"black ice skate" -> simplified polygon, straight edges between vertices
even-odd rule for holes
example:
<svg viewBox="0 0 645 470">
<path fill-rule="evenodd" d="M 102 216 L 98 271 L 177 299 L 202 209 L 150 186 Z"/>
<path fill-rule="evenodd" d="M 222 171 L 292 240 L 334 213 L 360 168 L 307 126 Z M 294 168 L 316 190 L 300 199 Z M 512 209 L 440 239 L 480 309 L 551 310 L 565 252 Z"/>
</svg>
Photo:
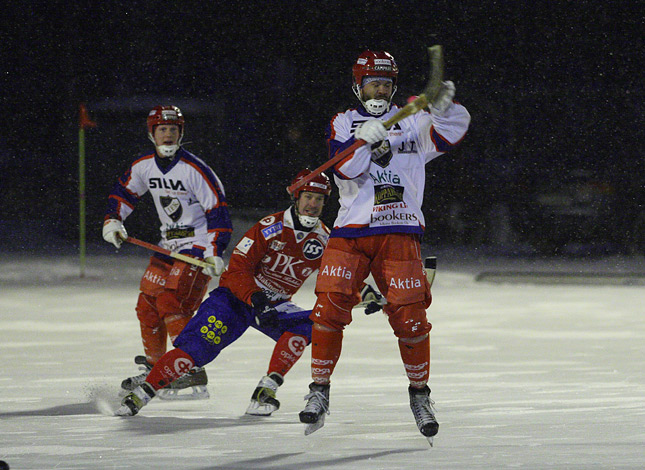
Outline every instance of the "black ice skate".
<svg viewBox="0 0 645 470">
<path fill-rule="evenodd" d="M 280 403 L 276 398 L 277 388 L 283 384 L 283 378 L 280 374 L 274 373 L 269 374 L 271 375 L 265 376 L 261 379 L 252 395 L 250 403 L 246 411 L 247 415 L 264 416 L 268 416 L 280 408 Z"/>
<path fill-rule="evenodd" d="M 197 400 L 208 399 L 210 396 L 207 388 L 208 378 L 205 369 L 201 367 L 195 367 L 167 386 L 157 392 L 157 396 L 163 400 Z"/>
<path fill-rule="evenodd" d="M 410 406 L 415 418 L 419 430 L 428 440 L 432 447 L 434 436 L 438 433 L 439 425 L 436 420 L 433 407 L 434 402 L 430 398 L 430 390 L 427 385 L 422 389 L 418 389 L 411 386 L 409 388 Z"/>
<path fill-rule="evenodd" d="M 124 397 L 121 403 L 121 407 L 115 411 L 115 416 L 133 416 L 137 414 L 143 406 L 145 406 L 155 395 L 155 391 L 148 383 L 144 382 L 141 386 L 136 387 L 133 391 Z"/>
<path fill-rule="evenodd" d="M 308 400 L 304 410 L 299 413 L 299 418 L 301 422 L 307 424 L 305 428 L 305 435 L 309 435 L 324 426 L 325 415 L 329 413 L 329 400 L 330 384 L 323 385 L 312 382 L 309 386 L 310 393 L 305 396 L 305 400 Z"/>
<path fill-rule="evenodd" d="M 135 356 L 134 361 L 136 364 L 140 365 L 139 370 L 143 370 L 142 374 L 136 376 L 130 377 L 122 381 L 121 386 L 122 389 L 128 391 L 133 391 L 137 387 L 143 384 L 153 366 L 148 362 L 145 356 Z"/>
</svg>

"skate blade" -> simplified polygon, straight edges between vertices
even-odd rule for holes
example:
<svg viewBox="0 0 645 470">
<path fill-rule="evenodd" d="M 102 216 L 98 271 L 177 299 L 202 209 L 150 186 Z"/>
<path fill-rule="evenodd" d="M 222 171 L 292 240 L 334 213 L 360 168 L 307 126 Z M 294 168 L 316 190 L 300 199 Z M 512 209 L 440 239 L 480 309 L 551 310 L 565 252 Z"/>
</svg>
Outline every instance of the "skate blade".
<svg viewBox="0 0 645 470">
<path fill-rule="evenodd" d="M 434 436 L 430 436 L 432 437 L 427 437 L 428 442 L 431 448 L 432 447 L 433 447 L 434 440 Z"/>
<path fill-rule="evenodd" d="M 314 423 L 306 424 L 305 429 L 304 435 L 307 436 L 313 433 L 318 430 L 324 426 L 325 415 L 323 413 L 319 419 L 319 420 Z"/>
<path fill-rule="evenodd" d="M 114 410 L 114 416 L 124 417 L 128 417 L 133 416 L 131 411 L 130 408 L 125 405 L 121 405 L 115 412 Z"/>
<path fill-rule="evenodd" d="M 269 404 L 261 404 L 257 402 L 252 400 L 247 409 L 245 413 L 246 415 L 259 416 L 269 416 L 278 409 L 276 407 Z"/>
<path fill-rule="evenodd" d="M 185 400 L 202 400 L 209 399 L 210 395 L 205 385 L 200 385 L 198 386 L 194 386 L 184 389 L 162 389 L 157 392 L 157 397 L 162 400 L 176 401 Z"/>
</svg>

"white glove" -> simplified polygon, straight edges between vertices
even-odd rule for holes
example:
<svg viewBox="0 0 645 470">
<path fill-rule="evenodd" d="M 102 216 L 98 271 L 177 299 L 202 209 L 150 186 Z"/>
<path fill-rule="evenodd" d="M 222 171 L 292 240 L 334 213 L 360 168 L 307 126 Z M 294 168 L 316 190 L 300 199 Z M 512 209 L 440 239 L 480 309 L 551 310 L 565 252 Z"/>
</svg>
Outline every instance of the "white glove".
<svg viewBox="0 0 645 470">
<path fill-rule="evenodd" d="M 204 259 L 204 261 L 214 266 L 211 267 L 206 267 L 202 269 L 203 273 L 209 276 L 213 277 L 221 275 L 224 269 L 224 261 L 221 257 L 217 256 L 209 256 Z"/>
<path fill-rule="evenodd" d="M 114 219 L 109 219 L 104 222 L 102 233 L 104 240 L 108 242 L 113 244 L 117 249 L 119 249 L 123 241 L 128 238 L 127 232 L 121 221 Z"/>
<path fill-rule="evenodd" d="M 388 132 L 383 123 L 383 122 L 377 119 L 372 119 L 360 124 L 355 131 L 355 138 L 363 140 L 368 144 L 372 144 L 387 139 L 388 135 Z"/>
<path fill-rule="evenodd" d="M 430 108 L 433 115 L 438 116 L 442 116 L 448 108 L 452 104 L 454 96 L 455 96 L 456 88 L 452 81 L 444 81 L 436 99 L 435 99 Z"/>
</svg>

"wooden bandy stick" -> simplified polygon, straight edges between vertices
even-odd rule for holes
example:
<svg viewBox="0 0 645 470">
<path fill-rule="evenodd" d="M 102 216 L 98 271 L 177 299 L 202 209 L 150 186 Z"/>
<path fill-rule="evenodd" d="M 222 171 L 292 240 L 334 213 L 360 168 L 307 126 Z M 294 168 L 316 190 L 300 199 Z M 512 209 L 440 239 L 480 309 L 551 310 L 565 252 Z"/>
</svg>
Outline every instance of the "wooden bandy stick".
<svg viewBox="0 0 645 470">
<path fill-rule="evenodd" d="M 143 241 L 132 237 L 127 237 L 125 241 L 171 257 L 185 262 L 191 264 L 204 268 L 215 267 L 215 266 L 200 259 L 195 258 L 191 256 L 178 253 L 168 250 L 153 244 L 149 243 Z"/>
<path fill-rule="evenodd" d="M 432 286 L 435 276 L 437 264 L 437 259 L 435 256 L 431 256 L 424 259 L 424 266 L 426 274 L 426 277 L 431 287 Z"/>
<path fill-rule="evenodd" d="M 441 88 L 443 77 L 443 57 L 442 46 L 436 45 L 428 48 L 432 69 L 430 78 L 423 92 L 413 101 L 405 106 L 383 124 L 388 129 L 403 119 L 418 112 L 430 104 L 434 102 Z M 316 176 L 328 168 L 334 165 L 366 143 L 363 139 L 358 139 L 353 144 L 295 183 L 287 188 L 287 193 L 292 194 L 297 189 L 310 181 Z"/>
</svg>

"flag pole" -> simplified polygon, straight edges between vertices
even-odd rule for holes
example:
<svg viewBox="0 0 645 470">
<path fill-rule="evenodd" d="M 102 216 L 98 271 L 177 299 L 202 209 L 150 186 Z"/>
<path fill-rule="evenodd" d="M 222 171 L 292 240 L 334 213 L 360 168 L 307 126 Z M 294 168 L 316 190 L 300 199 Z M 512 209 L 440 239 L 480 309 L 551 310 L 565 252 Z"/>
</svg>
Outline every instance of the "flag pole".
<svg viewBox="0 0 645 470">
<path fill-rule="evenodd" d="M 85 129 L 81 125 L 79 128 L 79 189 L 79 244 L 80 266 L 80 277 L 85 278 L 86 254 L 86 212 L 85 189 Z"/>
<path fill-rule="evenodd" d="M 85 104 L 81 103 L 79 106 L 79 186 L 78 190 L 79 196 L 79 245 L 80 267 L 80 277 L 85 278 L 86 256 L 86 211 L 85 176 L 86 172 L 85 155 L 85 127 L 95 127 L 97 124 L 90 120 Z"/>
</svg>

